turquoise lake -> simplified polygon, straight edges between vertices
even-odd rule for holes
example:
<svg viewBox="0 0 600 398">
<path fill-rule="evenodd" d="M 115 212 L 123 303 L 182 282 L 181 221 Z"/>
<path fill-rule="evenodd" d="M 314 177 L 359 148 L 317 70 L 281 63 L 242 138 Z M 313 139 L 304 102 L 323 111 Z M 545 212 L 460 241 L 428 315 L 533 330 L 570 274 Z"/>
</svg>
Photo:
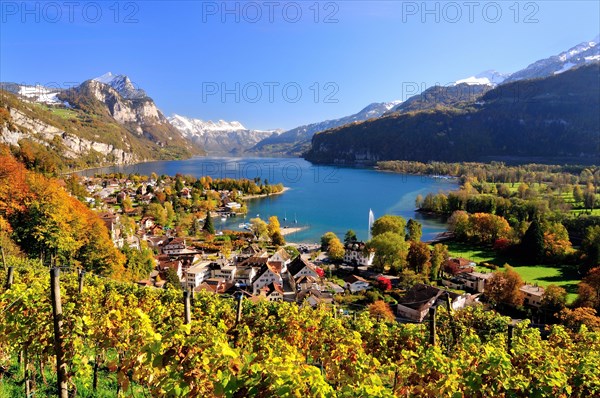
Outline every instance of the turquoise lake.
<svg viewBox="0 0 600 398">
<path fill-rule="evenodd" d="M 282 226 L 305 227 L 300 231 L 286 236 L 286 240 L 296 242 L 317 242 L 325 232 L 332 231 L 342 238 L 348 229 L 353 229 L 361 240 L 367 240 L 369 208 L 373 211 L 376 218 L 388 213 L 415 219 L 423 224 L 423 240 L 429 240 L 447 229 L 441 218 L 424 215 L 414 211 L 416 195 L 456 189 L 458 185 L 455 180 L 389 173 L 371 169 L 315 165 L 300 158 L 228 157 L 198 157 L 186 160 L 150 162 L 122 167 L 114 167 L 90 170 L 80 173 L 84 175 L 112 172 L 135 173 L 150 175 L 153 171 L 159 175 L 191 174 L 197 177 L 208 175 L 214 178 L 254 178 L 258 176 L 270 183 L 281 183 L 290 189 L 286 193 L 247 201 L 249 211 L 246 217 L 232 217 L 225 221 L 215 220 L 216 229 L 240 229 L 239 225 L 258 215 L 264 220 L 273 215 L 278 216 Z"/>
</svg>

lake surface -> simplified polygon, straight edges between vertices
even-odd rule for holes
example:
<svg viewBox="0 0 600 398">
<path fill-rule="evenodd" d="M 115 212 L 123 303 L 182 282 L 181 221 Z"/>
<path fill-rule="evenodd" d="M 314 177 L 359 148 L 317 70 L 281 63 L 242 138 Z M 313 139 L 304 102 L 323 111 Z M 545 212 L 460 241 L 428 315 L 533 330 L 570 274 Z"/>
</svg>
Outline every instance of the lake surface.
<svg viewBox="0 0 600 398">
<path fill-rule="evenodd" d="M 299 158 L 277 158 L 249 157 L 237 158 L 215 157 L 200 157 L 180 161 L 158 161 L 122 167 L 112 167 L 84 171 L 81 175 L 92 175 L 97 172 L 108 173 L 112 172 L 135 173 L 150 175 L 153 171 L 159 175 L 191 174 L 197 177 L 208 175 L 214 178 L 252 178 L 259 177 L 271 183 L 281 183 L 290 189 L 286 193 L 247 201 L 248 216 L 231 217 L 225 221 L 215 220 L 215 228 L 239 230 L 239 225 L 258 215 L 265 221 L 272 215 L 277 215 L 282 226 L 305 228 L 301 231 L 286 236 L 287 241 L 300 242 L 317 242 L 325 232 L 332 231 L 342 238 L 348 229 L 353 229 L 362 241 L 368 238 L 368 213 L 371 208 L 376 218 L 388 213 L 415 219 L 423 224 L 423 240 L 429 240 L 447 229 L 442 219 L 414 212 L 416 195 L 456 189 L 459 184 L 454 180 L 398 174 L 368 169 L 316 165 Z"/>
</svg>

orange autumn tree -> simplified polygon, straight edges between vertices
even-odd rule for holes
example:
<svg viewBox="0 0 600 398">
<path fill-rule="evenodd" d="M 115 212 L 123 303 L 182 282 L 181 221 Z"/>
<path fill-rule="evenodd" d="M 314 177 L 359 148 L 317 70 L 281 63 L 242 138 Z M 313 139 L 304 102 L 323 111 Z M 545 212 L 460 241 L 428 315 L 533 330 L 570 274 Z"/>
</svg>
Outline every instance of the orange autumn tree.
<svg viewBox="0 0 600 398">
<path fill-rule="evenodd" d="M 48 178 L 38 173 L 28 170 L 12 156 L 4 146 L 0 151 L 0 213 L 10 226 L 12 238 L 28 256 L 35 258 L 54 257 L 59 265 L 71 265 L 104 275 L 109 275 L 120 279 L 124 278 L 124 255 L 112 244 L 107 228 L 97 215 L 63 189 L 57 180 Z"/>
</svg>

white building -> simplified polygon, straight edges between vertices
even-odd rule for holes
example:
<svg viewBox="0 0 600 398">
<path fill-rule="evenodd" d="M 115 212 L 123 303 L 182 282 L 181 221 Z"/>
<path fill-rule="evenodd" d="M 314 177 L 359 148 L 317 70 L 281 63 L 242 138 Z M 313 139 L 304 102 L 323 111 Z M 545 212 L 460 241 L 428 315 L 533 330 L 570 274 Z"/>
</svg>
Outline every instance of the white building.
<svg viewBox="0 0 600 398">
<path fill-rule="evenodd" d="M 365 242 L 350 242 L 345 245 L 345 252 L 343 261 L 348 264 L 360 266 L 371 266 L 375 255 L 374 251 L 370 251 L 365 253 Z"/>
<path fill-rule="evenodd" d="M 370 283 L 363 278 L 355 275 L 350 275 L 344 279 L 345 283 L 345 288 L 349 290 L 353 293 L 366 290 L 370 288 Z"/>
<path fill-rule="evenodd" d="M 192 266 L 188 268 L 185 274 L 185 278 L 183 284 L 185 288 L 189 288 L 193 289 L 197 287 L 205 281 L 211 277 L 211 262 L 205 261 Z"/>
<path fill-rule="evenodd" d="M 520 291 L 524 293 L 525 297 L 524 300 L 524 304 L 536 307 L 540 307 L 542 303 L 541 302 L 543 298 L 545 292 L 544 288 L 538 286 L 528 285 L 524 285 L 520 287 Z"/>
</svg>

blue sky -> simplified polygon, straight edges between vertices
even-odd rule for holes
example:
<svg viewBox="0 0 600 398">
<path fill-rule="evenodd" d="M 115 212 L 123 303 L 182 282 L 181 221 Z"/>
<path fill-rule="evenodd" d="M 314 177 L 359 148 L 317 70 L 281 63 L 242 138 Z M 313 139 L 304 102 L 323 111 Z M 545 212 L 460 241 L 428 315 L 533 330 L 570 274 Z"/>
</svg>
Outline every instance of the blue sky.
<svg viewBox="0 0 600 398">
<path fill-rule="evenodd" d="M 476 1 L 472 2 L 372 1 L 289 1 L 255 2 L 241 1 L 168 2 L 155 1 L 123 2 L 61 1 L 20 3 L 3 0 L 0 5 L 0 81 L 61 86 L 68 86 L 109 72 L 127 74 L 136 85 L 146 90 L 166 115 L 176 113 L 203 119 L 239 120 L 249 128 L 292 128 L 299 125 L 353 114 L 369 103 L 404 99 L 411 87 L 444 84 L 490 69 L 506 72 L 514 72 L 537 60 L 558 53 L 599 34 L 600 7 L 598 1 Z"/>
</svg>

